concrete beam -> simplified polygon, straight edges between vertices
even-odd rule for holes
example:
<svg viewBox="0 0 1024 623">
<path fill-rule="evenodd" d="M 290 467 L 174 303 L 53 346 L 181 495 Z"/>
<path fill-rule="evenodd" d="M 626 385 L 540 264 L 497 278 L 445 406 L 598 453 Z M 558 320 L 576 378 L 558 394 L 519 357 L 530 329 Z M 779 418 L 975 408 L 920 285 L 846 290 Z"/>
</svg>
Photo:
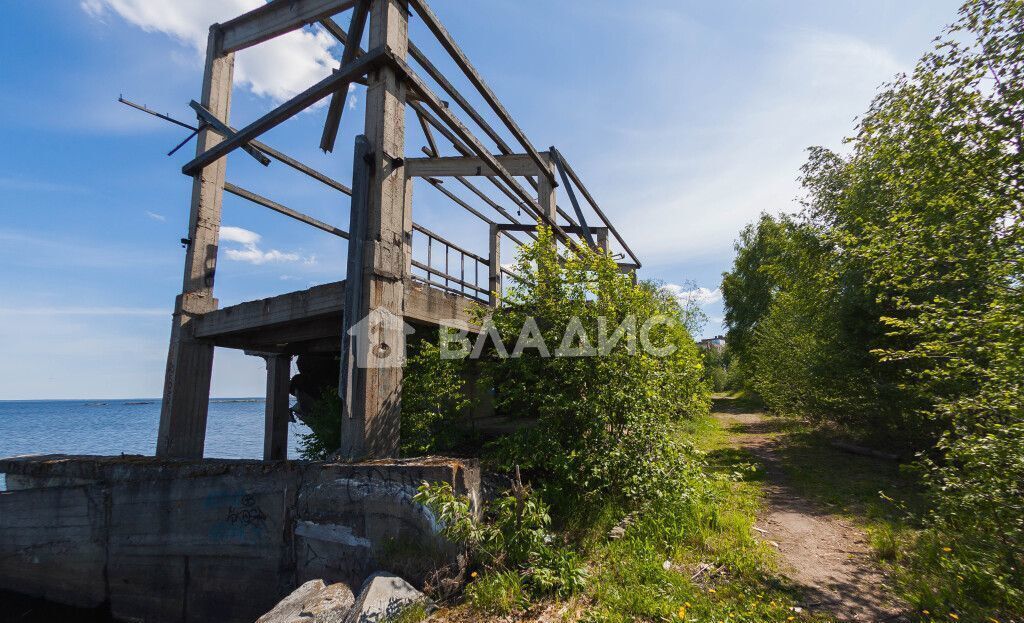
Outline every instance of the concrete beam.
<svg viewBox="0 0 1024 623">
<path fill-rule="evenodd" d="M 218 26 L 224 34 L 220 49 L 223 53 L 234 52 L 257 44 L 346 10 L 355 4 L 355 0 L 275 0 L 221 24 Z"/>
<path fill-rule="evenodd" d="M 405 160 L 406 174 L 410 177 L 462 177 L 477 176 L 498 177 L 497 173 L 486 164 L 481 158 L 473 157 L 440 157 L 436 158 L 409 158 Z M 493 156 L 512 176 L 536 176 L 540 174 L 540 170 L 528 154 L 513 154 L 502 156 Z M 543 152 L 541 156 L 547 158 L 547 152 Z"/>
</svg>

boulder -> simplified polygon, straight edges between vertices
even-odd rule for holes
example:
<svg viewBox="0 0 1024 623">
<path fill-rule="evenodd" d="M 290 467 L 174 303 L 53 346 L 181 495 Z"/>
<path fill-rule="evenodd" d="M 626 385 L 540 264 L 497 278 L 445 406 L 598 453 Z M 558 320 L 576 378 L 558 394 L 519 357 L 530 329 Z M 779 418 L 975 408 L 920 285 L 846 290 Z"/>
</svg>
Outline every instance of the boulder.
<svg viewBox="0 0 1024 623">
<path fill-rule="evenodd" d="M 372 575 L 364 582 L 359 594 L 344 623 L 382 623 L 395 619 L 406 607 L 421 602 L 432 607 L 432 601 L 399 576 L 385 572 L 379 572 Z"/>
<path fill-rule="evenodd" d="M 259 618 L 256 623 L 342 623 L 354 604 L 355 598 L 350 588 L 342 583 L 327 585 L 320 579 L 314 579 L 303 584 L 282 600 L 270 611 Z"/>
</svg>

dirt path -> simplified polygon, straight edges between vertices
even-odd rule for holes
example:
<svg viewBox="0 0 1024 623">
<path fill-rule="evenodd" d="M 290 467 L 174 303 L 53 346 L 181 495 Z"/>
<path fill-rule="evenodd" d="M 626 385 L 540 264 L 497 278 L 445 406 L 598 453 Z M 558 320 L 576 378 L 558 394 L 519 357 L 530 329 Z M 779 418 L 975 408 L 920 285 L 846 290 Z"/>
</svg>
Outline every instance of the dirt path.
<svg viewBox="0 0 1024 623">
<path fill-rule="evenodd" d="M 764 507 L 756 525 L 762 538 L 780 551 L 785 575 L 805 588 L 807 609 L 828 611 L 842 621 L 870 622 L 901 621 L 901 609 L 887 593 L 885 576 L 872 559 L 866 534 L 847 520 L 829 513 L 815 504 L 797 495 L 787 484 L 785 474 L 776 452 L 785 439 L 784 435 L 774 432 L 770 418 L 761 413 L 721 406 L 714 415 L 729 432 L 731 442 L 755 455 L 765 470 Z"/>
</svg>

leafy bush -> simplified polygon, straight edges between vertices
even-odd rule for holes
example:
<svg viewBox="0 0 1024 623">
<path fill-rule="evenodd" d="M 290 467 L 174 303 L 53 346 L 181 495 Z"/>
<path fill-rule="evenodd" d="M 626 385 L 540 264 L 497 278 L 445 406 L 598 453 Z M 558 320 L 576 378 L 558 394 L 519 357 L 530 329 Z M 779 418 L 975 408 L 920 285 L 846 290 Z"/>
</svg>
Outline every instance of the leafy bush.
<svg viewBox="0 0 1024 623">
<path fill-rule="evenodd" d="M 551 350 L 585 352 L 618 341 L 617 345 L 596 356 L 545 356 L 532 347 L 502 359 L 496 347 L 484 361 L 497 388 L 497 409 L 511 417 L 527 418 L 535 424 L 500 441 L 493 454 L 499 466 L 509 472 L 515 464 L 527 469 L 550 492 L 548 499 L 570 501 L 621 499 L 631 501 L 650 499 L 666 492 L 685 462 L 685 452 L 669 433 L 672 421 L 708 412 L 710 399 L 699 352 L 686 327 L 686 319 L 675 298 L 652 283 L 638 283 L 620 271 L 611 256 L 584 248 L 564 256 L 559 254 L 550 231 L 542 229 L 535 244 L 522 247 L 515 269 L 524 281 L 507 289 L 502 305 L 488 319 L 504 344 L 513 345 L 532 328 Z M 643 346 L 670 351 L 657 354 Z"/>
<path fill-rule="evenodd" d="M 414 500 L 430 508 L 441 523 L 443 536 L 467 548 L 473 563 L 486 571 L 477 586 L 469 589 L 483 605 L 484 609 L 506 612 L 521 601 L 523 588 L 537 595 L 550 594 L 569 595 L 579 591 L 586 582 L 586 571 L 579 557 L 570 550 L 560 547 L 550 529 L 551 518 L 547 506 L 539 496 L 520 483 L 515 483 L 512 488 L 485 509 L 483 521 L 476 521 L 467 498 L 456 496 L 448 483 L 422 484 Z M 511 572 L 517 575 L 513 582 L 510 577 Z"/>
</svg>

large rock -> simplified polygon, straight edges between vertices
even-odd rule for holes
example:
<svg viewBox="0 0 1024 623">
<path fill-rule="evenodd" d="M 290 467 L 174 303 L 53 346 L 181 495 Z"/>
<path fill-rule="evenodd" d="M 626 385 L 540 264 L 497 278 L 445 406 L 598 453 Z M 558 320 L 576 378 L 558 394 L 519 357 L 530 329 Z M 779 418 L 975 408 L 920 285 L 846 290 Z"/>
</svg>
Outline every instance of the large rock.
<svg viewBox="0 0 1024 623">
<path fill-rule="evenodd" d="M 422 602 L 429 606 L 433 605 L 426 596 L 400 577 L 386 572 L 379 572 L 370 576 L 364 583 L 354 605 L 344 623 L 383 623 L 394 619 L 408 606 Z"/>
<path fill-rule="evenodd" d="M 327 585 L 320 579 L 314 579 L 303 584 L 280 602 L 269 612 L 260 617 L 256 623 L 342 623 L 354 605 L 355 599 L 351 589 L 343 583 Z"/>
</svg>

